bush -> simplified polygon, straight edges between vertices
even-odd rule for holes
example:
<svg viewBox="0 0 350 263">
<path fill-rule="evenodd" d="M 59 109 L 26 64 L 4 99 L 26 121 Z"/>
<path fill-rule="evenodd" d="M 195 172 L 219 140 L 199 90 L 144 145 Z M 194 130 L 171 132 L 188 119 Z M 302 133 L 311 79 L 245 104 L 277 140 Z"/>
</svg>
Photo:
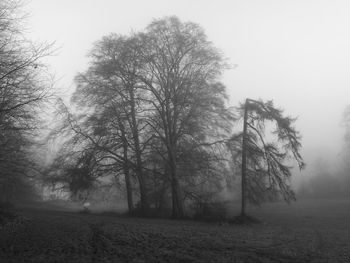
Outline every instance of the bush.
<svg viewBox="0 0 350 263">
<path fill-rule="evenodd" d="M 205 201 L 199 200 L 194 203 L 194 214 L 193 218 L 197 220 L 209 221 L 210 222 L 222 221 L 226 220 L 227 214 L 227 206 L 226 202 L 220 201 Z"/>
<path fill-rule="evenodd" d="M 10 221 L 13 221 L 17 216 L 14 210 L 14 205 L 8 202 L 0 202 L 0 225 L 3 225 Z"/>
<path fill-rule="evenodd" d="M 148 208 L 147 211 L 143 212 L 139 204 L 140 203 L 137 203 L 134 209 L 129 215 L 135 217 L 139 217 L 158 218 L 169 218 L 171 215 L 171 208 L 166 207 L 161 209 L 152 207 Z"/>
<path fill-rule="evenodd" d="M 239 215 L 233 218 L 233 219 L 228 222 L 232 224 L 245 225 L 258 224 L 263 223 L 260 220 L 252 216 L 248 215 Z"/>
</svg>

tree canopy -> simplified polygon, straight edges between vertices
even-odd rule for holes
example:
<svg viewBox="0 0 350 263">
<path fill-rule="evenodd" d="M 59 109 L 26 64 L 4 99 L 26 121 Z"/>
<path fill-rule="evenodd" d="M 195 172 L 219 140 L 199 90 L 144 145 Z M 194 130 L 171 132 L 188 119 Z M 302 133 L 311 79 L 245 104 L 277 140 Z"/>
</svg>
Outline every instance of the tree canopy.
<svg viewBox="0 0 350 263">
<path fill-rule="evenodd" d="M 215 142 L 228 136 L 234 119 L 232 111 L 226 106 L 227 97 L 224 86 L 219 79 L 226 66 L 225 60 L 217 49 L 207 39 L 202 29 L 196 24 L 188 22 L 184 23 L 174 16 L 154 21 L 142 32 L 128 36 L 112 34 L 103 38 L 95 44 L 90 54 L 91 61 L 88 70 L 76 76 L 77 88 L 72 98 L 73 103 L 82 109 L 85 114 L 69 119 L 74 115 L 66 114 L 66 128 L 73 129 L 75 134 L 88 140 L 100 150 L 106 161 L 105 165 L 113 165 L 115 170 L 123 172 L 130 203 L 133 195 L 130 176 L 135 176 L 139 189 L 141 209 L 145 212 L 153 202 L 151 196 L 155 195 L 154 183 L 162 185 L 164 191 L 171 194 L 173 217 L 180 217 L 184 216 L 185 185 L 190 182 L 187 178 L 197 175 L 203 179 L 204 175 L 214 171 L 210 166 L 219 166 L 217 163 L 223 160 L 214 149 Z M 133 208 L 133 204 L 129 204 L 129 209 Z M 200 168 L 205 164 L 207 168 Z"/>
</svg>

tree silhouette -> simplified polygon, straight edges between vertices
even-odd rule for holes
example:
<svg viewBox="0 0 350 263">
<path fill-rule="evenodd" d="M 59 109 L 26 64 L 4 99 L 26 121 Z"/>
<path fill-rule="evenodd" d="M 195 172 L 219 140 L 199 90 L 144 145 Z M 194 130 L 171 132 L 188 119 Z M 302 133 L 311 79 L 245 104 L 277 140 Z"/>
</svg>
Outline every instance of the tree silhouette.
<svg viewBox="0 0 350 263">
<path fill-rule="evenodd" d="M 241 206 L 241 216 L 246 216 L 246 200 L 258 204 L 265 200 L 270 200 L 282 197 L 287 202 L 295 199 L 295 194 L 288 183 L 291 176 L 291 167 L 286 164 L 287 159 L 294 159 L 301 170 L 306 166 L 300 154 L 301 145 L 299 132 L 292 126 L 296 119 L 283 116 L 283 110 L 275 108 L 272 101 L 263 102 L 250 99 L 246 99 L 245 103 L 239 107 L 240 113 L 243 118 L 243 131 L 235 135 L 229 140 L 228 145 L 241 166 L 242 181 L 241 182 L 242 193 Z M 271 132 L 274 142 L 268 142 L 265 133 L 265 127 L 270 122 L 276 126 Z"/>
<path fill-rule="evenodd" d="M 44 104 L 48 100 L 52 93 L 51 84 L 51 79 L 47 78 L 47 67 L 40 61 L 52 53 L 52 45 L 48 44 L 36 44 L 26 38 L 24 32 L 24 19 L 21 14 L 22 8 L 22 1 L 12 0 L 2 0 L 0 3 L 0 200 L 12 201 L 17 194 L 19 186 L 24 184 L 24 182 L 32 181 L 33 174 L 37 174 L 38 170 L 37 164 L 31 151 L 35 144 L 34 140 L 40 124 L 40 114 L 42 113 Z"/>
<path fill-rule="evenodd" d="M 220 52 L 208 41 L 203 29 L 193 23 L 182 23 L 176 16 L 154 21 L 147 27 L 146 33 L 139 35 L 141 43 L 139 51 L 142 67 L 137 74 L 142 88 L 149 94 L 150 114 L 146 121 L 151 131 L 162 143 L 166 151 L 163 157 L 166 164 L 171 187 L 172 201 L 172 211 L 174 219 L 184 217 L 183 192 L 179 170 L 181 144 L 189 142 L 199 147 L 211 139 L 220 138 L 220 132 L 229 130 L 233 119 L 231 113 L 225 105 L 226 95 L 225 86 L 218 80 L 226 66 L 225 61 Z"/>
</svg>

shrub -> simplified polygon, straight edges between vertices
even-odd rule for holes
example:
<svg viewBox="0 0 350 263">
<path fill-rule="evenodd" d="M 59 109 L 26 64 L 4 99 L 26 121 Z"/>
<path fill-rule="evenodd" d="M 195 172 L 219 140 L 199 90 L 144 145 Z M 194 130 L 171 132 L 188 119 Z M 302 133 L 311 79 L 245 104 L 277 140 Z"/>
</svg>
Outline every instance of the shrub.
<svg viewBox="0 0 350 263">
<path fill-rule="evenodd" d="M 193 218 L 197 220 L 209 221 L 210 222 L 222 221 L 226 219 L 227 215 L 227 207 L 226 202 L 221 201 L 217 201 L 197 200 L 193 205 L 194 210 L 194 214 Z"/>
<path fill-rule="evenodd" d="M 10 221 L 13 221 L 17 216 L 14 210 L 14 207 L 12 203 L 6 202 L 0 202 L 0 225 L 3 225 Z"/>
</svg>

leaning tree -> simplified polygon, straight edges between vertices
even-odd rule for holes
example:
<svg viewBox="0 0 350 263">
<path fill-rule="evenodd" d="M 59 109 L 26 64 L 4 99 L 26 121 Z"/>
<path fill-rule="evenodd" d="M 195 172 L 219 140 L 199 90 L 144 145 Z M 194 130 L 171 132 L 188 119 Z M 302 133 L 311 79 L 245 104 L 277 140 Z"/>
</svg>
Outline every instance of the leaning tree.
<svg viewBox="0 0 350 263">
<path fill-rule="evenodd" d="M 281 197 L 288 202 L 295 199 L 295 195 L 289 183 L 292 174 L 289 160 L 294 159 L 301 170 L 306 166 L 300 154 L 301 144 L 301 138 L 299 133 L 294 127 L 295 118 L 287 117 L 283 115 L 283 110 L 276 108 L 272 101 L 263 102 L 250 99 L 246 99 L 245 103 L 239 107 L 241 117 L 243 118 L 243 131 L 235 135 L 228 141 L 228 145 L 234 156 L 236 161 L 241 165 L 241 188 L 242 192 L 241 205 L 241 216 L 246 216 L 246 201 L 248 200 L 253 203 L 258 204 L 265 200 L 272 200 Z M 266 127 L 274 127 L 271 125 L 276 125 L 269 135 L 265 133 Z M 268 142 L 268 139 L 272 140 L 274 142 Z"/>
</svg>

